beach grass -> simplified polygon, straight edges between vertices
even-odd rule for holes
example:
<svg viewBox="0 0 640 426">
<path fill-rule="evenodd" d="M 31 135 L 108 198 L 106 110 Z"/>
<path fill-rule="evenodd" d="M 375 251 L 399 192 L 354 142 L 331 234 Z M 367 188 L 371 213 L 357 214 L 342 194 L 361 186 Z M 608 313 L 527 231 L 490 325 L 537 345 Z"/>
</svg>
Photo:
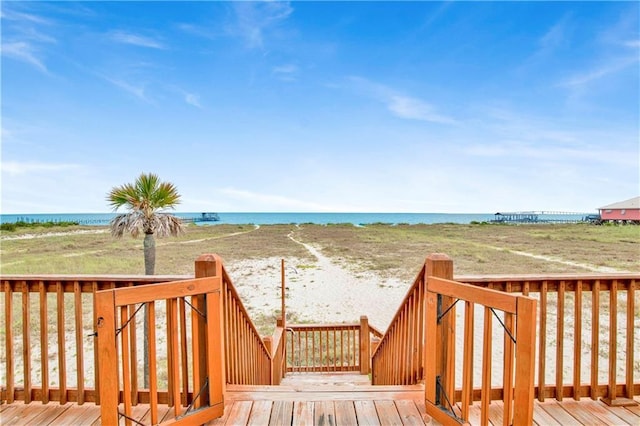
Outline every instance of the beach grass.
<svg viewBox="0 0 640 426">
<path fill-rule="evenodd" d="M 416 274 L 426 255 L 436 252 L 448 254 L 454 261 L 456 274 L 511 274 L 610 271 L 640 271 L 640 226 L 597 226 L 584 224 L 490 225 L 477 224 L 393 225 L 380 224 L 365 226 L 343 225 L 241 225 L 187 226 L 181 237 L 157 239 L 156 274 L 192 274 L 194 260 L 202 253 L 217 253 L 229 264 L 249 259 L 277 258 L 297 258 L 299 265 L 313 264 L 313 256 L 302 246 L 290 238 L 317 247 L 325 255 L 355 272 L 375 271 L 386 276 L 408 280 Z M 112 238 L 107 227 L 85 226 L 72 226 L 1 233 L 0 272 L 4 274 L 143 274 L 142 238 Z"/>
</svg>

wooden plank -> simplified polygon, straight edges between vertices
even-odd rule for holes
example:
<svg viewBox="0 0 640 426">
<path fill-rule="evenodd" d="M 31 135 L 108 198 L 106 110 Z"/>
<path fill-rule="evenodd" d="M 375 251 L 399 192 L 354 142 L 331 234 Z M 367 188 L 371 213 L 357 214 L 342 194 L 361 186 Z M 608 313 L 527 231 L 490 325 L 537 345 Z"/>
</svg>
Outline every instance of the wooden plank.
<svg viewBox="0 0 640 426">
<path fill-rule="evenodd" d="M 294 403 L 291 401 L 274 401 L 272 406 L 271 415 L 269 422 L 269 426 L 274 426 L 291 425 L 293 418 L 293 409 Z"/>
<path fill-rule="evenodd" d="M 534 406 L 533 418 L 536 424 L 543 426 L 562 426 L 562 424 L 540 406 L 537 402 Z"/>
<path fill-rule="evenodd" d="M 91 408 L 88 404 L 82 405 L 70 404 L 64 415 L 57 416 L 56 419 L 50 422 L 40 418 L 35 419 L 36 424 L 48 424 L 49 426 L 76 425 L 90 424 L 94 420 L 95 415 L 90 408 Z"/>
<path fill-rule="evenodd" d="M 306 400 L 302 401 L 294 402 L 293 415 L 293 420 L 292 424 L 297 425 L 309 425 L 314 424 L 314 403 Z"/>
<path fill-rule="evenodd" d="M 393 400 L 378 400 L 374 402 L 379 419 L 382 425 L 395 425 L 402 424 L 398 411 Z"/>
<path fill-rule="evenodd" d="M 27 404 L 19 403 L 14 403 L 15 409 L 8 412 L 4 410 L 0 418 L 2 426 L 18 426 L 36 424 L 42 424 L 36 421 L 36 418 L 41 418 L 45 419 L 62 415 L 72 404 L 61 405 L 55 404 L 50 404 L 44 405 L 39 402 L 32 402 Z"/>
<path fill-rule="evenodd" d="M 409 400 L 398 400 L 400 401 L 395 401 L 395 405 L 400 418 L 403 425 L 419 425 L 423 426 L 425 424 L 421 414 L 413 401 Z"/>
<path fill-rule="evenodd" d="M 7 281 L 5 282 L 5 338 L 6 374 L 6 392 L 7 394 L 6 401 L 10 404 L 14 402 L 14 362 L 13 329 L 14 325 L 13 320 L 13 292 L 11 282 Z"/>
<path fill-rule="evenodd" d="M 118 415 L 117 411 L 118 403 L 118 374 L 117 353 L 115 329 L 116 322 L 113 301 L 113 291 L 106 291 L 95 293 L 95 316 L 101 320 L 96 321 L 98 337 L 98 350 L 95 355 L 100 357 L 100 365 L 95 368 L 100 368 L 100 375 L 102 379 L 99 384 L 99 390 L 98 394 L 101 395 L 101 418 L 105 424 L 116 424 L 118 421 Z"/>
<path fill-rule="evenodd" d="M 78 281 L 74 281 L 74 286 L 73 290 L 74 300 L 75 341 L 76 349 L 76 377 L 77 375 L 76 385 L 78 393 L 78 404 L 82 405 L 84 402 L 84 350 L 83 327 L 82 296 L 80 283 Z M 96 384 L 95 388 L 98 389 L 98 385 Z"/>
<path fill-rule="evenodd" d="M 227 425 L 246 425 L 250 419 L 251 409 L 253 405 L 253 401 L 237 401 L 233 403 L 226 422 L 224 423 Z"/>
<path fill-rule="evenodd" d="M 30 311 L 29 290 L 28 286 L 25 286 L 22 295 L 22 324 L 23 346 L 22 355 L 23 353 L 24 379 L 23 386 L 25 394 L 24 400 L 27 404 L 31 402 L 31 353 L 30 330 Z"/>
<path fill-rule="evenodd" d="M 335 404 L 336 425 L 353 425 L 357 424 L 357 419 L 353 401 L 335 401 L 334 406 Z"/>
<path fill-rule="evenodd" d="M 579 402 L 571 400 L 567 400 L 561 404 L 571 413 L 571 415 L 584 424 L 611 425 L 622 425 L 626 423 L 611 411 L 607 409 L 606 405 L 600 401 L 586 400 L 583 402 Z"/>
<path fill-rule="evenodd" d="M 129 356 L 130 355 L 129 348 L 130 339 L 129 335 L 130 325 L 124 326 L 127 322 L 129 317 L 129 306 L 125 306 L 119 308 L 121 315 L 120 328 L 122 359 L 123 394 L 124 404 L 124 413 L 127 417 L 131 417 L 131 410 L 132 406 L 131 401 L 131 383 L 130 379 L 131 375 L 131 368 Z M 125 423 L 126 426 L 131 426 L 131 420 L 126 418 Z"/>
<path fill-rule="evenodd" d="M 598 364 L 599 360 L 599 335 L 600 301 L 599 303 L 600 284 L 599 280 L 596 280 L 593 285 L 592 290 L 592 311 L 591 326 L 592 330 L 591 341 L 591 373 L 590 377 L 591 387 L 591 393 L 590 397 L 595 401 L 597 398 L 598 374 L 599 368 Z"/>
<path fill-rule="evenodd" d="M 263 426 L 269 424 L 272 409 L 273 401 L 254 401 L 252 405 L 247 425 L 256 426 Z"/>
<path fill-rule="evenodd" d="M 476 303 L 499 310 L 511 313 L 516 313 L 516 298 L 512 295 L 496 290 L 484 288 L 436 277 L 429 276 L 428 290 L 442 295 Z"/>
<path fill-rule="evenodd" d="M 627 306 L 626 315 L 627 319 L 626 330 L 626 378 L 625 382 L 627 391 L 625 396 L 629 399 L 633 399 L 634 358 L 635 354 L 634 347 L 635 325 L 634 327 L 635 316 L 633 313 L 636 313 L 635 306 L 635 290 L 633 285 L 630 285 L 627 291 Z"/>
<path fill-rule="evenodd" d="M 317 426 L 336 426 L 335 415 L 335 407 L 333 401 L 325 401 L 318 401 L 314 402 L 314 424 Z"/>
<path fill-rule="evenodd" d="M 40 320 L 40 348 L 41 370 L 41 399 L 44 404 L 49 403 L 49 355 L 48 332 L 48 322 L 47 318 L 48 310 L 48 303 L 45 285 L 43 281 L 39 281 L 39 288 Z"/>
<path fill-rule="evenodd" d="M 574 346 L 573 361 L 573 397 L 576 401 L 580 399 L 581 395 L 580 391 L 581 377 L 582 351 L 582 281 L 578 280 L 575 290 L 574 299 L 574 307 L 575 329 L 573 335 Z"/>
<path fill-rule="evenodd" d="M 66 382 L 66 355 L 65 320 L 64 297 L 63 288 L 61 282 L 56 282 L 56 301 L 57 319 L 58 361 L 58 379 L 60 394 L 60 403 L 65 405 L 67 401 Z M 76 333 L 82 333 L 79 329 Z"/>
<path fill-rule="evenodd" d="M 561 424 L 564 426 L 583 426 L 576 419 L 565 410 L 561 404 L 554 400 L 547 401 L 538 403 L 539 406 Z"/>
<path fill-rule="evenodd" d="M 115 289 L 115 300 L 116 306 L 130 305 L 175 297 L 191 296 L 206 293 L 215 288 L 220 286 L 220 278 L 216 277 L 204 277 L 181 281 L 176 281 L 168 283 L 160 283 L 134 287 L 121 288 Z"/>
<path fill-rule="evenodd" d="M 556 328 L 556 363 L 555 367 L 556 373 L 556 380 L 555 384 L 556 388 L 556 399 L 561 402 L 563 398 L 563 374 L 564 364 L 563 366 L 564 358 L 564 336 L 565 294 L 565 282 L 561 280 L 558 286 L 557 297 Z"/>
<path fill-rule="evenodd" d="M 539 322 L 538 371 L 538 400 L 542 403 L 545 399 L 545 392 L 546 356 L 547 312 L 547 287 L 548 285 L 546 280 L 544 280 L 541 285 L 540 292 Z"/>
<path fill-rule="evenodd" d="M 380 422 L 377 413 L 374 401 L 366 400 L 355 400 L 354 403 L 354 407 L 357 419 L 359 425 L 372 425 L 370 426 L 380 425 Z"/>
<path fill-rule="evenodd" d="M 156 330 L 155 305 L 154 302 L 150 302 L 146 303 L 148 331 L 148 343 L 149 385 L 150 409 L 150 413 L 151 423 L 155 425 L 160 421 L 160 414 L 158 410 L 157 385 L 157 369 Z"/>
</svg>

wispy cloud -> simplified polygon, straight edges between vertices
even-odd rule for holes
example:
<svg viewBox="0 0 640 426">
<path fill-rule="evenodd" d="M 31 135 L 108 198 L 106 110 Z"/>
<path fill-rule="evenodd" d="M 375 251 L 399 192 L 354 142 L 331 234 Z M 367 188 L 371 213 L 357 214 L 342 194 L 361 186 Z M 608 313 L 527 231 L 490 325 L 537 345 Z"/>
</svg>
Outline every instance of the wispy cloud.
<svg viewBox="0 0 640 426">
<path fill-rule="evenodd" d="M 148 103 L 151 103 L 151 99 L 146 95 L 144 85 L 136 84 L 132 83 L 122 80 L 100 75 L 102 78 L 115 86 L 119 88 L 141 100 Z"/>
<path fill-rule="evenodd" d="M 560 86 L 569 87 L 576 87 L 583 86 L 597 80 L 599 80 L 608 76 L 613 75 L 639 62 L 640 58 L 636 57 L 632 57 L 626 58 L 617 59 L 607 64 L 601 65 L 585 72 L 574 75 L 570 77 L 561 83 Z"/>
<path fill-rule="evenodd" d="M 113 40 L 120 43 L 149 48 L 158 49 L 165 49 L 166 47 L 163 43 L 153 38 L 141 35 L 123 31 L 114 31 L 109 33 L 109 37 Z"/>
<path fill-rule="evenodd" d="M 231 33 L 244 39 L 247 46 L 251 48 L 263 48 L 265 33 L 273 29 L 288 18 L 294 12 L 289 2 L 277 1 L 264 1 L 262 2 L 234 2 L 233 5 L 236 21 L 228 28 Z"/>
<path fill-rule="evenodd" d="M 184 99 L 186 103 L 198 108 L 202 108 L 202 106 L 200 102 L 200 96 L 195 94 L 189 93 L 185 93 L 184 95 Z"/>
<path fill-rule="evenodd" d="M 2 55 L 16 59 L 31 65 L 43 73 L 48 74 L 49 72 L 43 61 L 38 57 L 37 52 L 38 54 L 37 48 L 28 42 L 22 41 L 15 42 L 2 43 Z"/>
<path fill-rule="evenodd" d="M 297 80 L 297 76 L 299 71 L 299 67 L 294 64 L 285 64 L 283 65 L 277 66 L 272 69 L 272 75 L 283 81 L 293 81 Z"/>
<path fill-rule="evenodd" d="M 62 163 L 23 162 L 14 161 L 1 162 L 0 168 L 2 172 L 13 176 L 18 175 L 47 172 L 58 172 L 67 171 L 73 169 L 78 169 L 82 167 L 76 164 Z"/>
<path fill-rule="evenodd" d="M 372 82 L 364 78 L 352 76 L 348 79 L 351 83 L 356 91 L 363 93 L 365 95 L 385 104 L 388 110 L 394 115 L 399 118 L 444 124 L 455 124 L 456 120 L 449 116 L 439 113 L 435 107 L 429 103 L 419 98 L 403 94 L 397 90 L 384 85 Z"/>
</svg>

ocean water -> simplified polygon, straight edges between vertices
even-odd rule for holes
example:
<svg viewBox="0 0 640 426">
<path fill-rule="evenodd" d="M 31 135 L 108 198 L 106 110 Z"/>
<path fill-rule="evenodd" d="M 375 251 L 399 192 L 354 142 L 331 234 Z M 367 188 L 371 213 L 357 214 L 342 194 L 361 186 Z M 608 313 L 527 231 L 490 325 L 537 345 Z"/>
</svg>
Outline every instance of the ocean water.
<svg viewBox="0 0 640 426">
<path fill-rule="evenodd" d="M 445 223 L 468 224 L 472 222 L 487 222 L 494 219 L 494 213 L 346 213 L 269 213 L 265 212 L 255 213 L 245 213 L 223 212 L 218 214 L 221 221 L 213 222 L 196 222 L 200 225 L 233 224 L 254 224 L 258 225 L 281 224 L 301 224 L 308 223 L 325 225 L 347 223 L 355 225 L 364 225 L 377 223 L 392 224 L 432 224 Z M 73 221 L 85 225 L 106 226 L 116 213 L 94 213 L 88 214 L 72 213 L 64 214 L 0 214 L 0 223 L 13 223 L 17 221 L 38 222 L 48 222 Z M 577 221 L 582 219 L 587 213 L 573 213 L 571 214 L 539 214 L 540 220 L 553 221 Z M 176 216 L 187 219 L 201 217 L 201 212 L 174 212 Z"/>
</svg>

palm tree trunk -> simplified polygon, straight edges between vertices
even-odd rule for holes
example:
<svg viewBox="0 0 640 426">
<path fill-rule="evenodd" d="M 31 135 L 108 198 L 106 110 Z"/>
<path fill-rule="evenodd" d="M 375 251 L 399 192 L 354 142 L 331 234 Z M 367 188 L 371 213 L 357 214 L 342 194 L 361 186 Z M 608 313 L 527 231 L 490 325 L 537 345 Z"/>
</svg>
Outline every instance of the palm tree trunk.
<svg viewBox="0 0 640 426">
<path fill-rule="evenodd" d="M 155 267 L 155 256 L 156 252 L 155 245 L 155 239 L 153 233 L 146 233 L 143 244 L 144 250 L 145 275 L 154 275 Z M 143 343 L 143 354 L 144 358 L 143 367 L 143 376 L 144 388 L 149 388 L 149 323 L 147 313 L 147 307 L 145 304 L 144 311 L 144 319 L 143 326 L 144 330 Z"/>
</svg>

